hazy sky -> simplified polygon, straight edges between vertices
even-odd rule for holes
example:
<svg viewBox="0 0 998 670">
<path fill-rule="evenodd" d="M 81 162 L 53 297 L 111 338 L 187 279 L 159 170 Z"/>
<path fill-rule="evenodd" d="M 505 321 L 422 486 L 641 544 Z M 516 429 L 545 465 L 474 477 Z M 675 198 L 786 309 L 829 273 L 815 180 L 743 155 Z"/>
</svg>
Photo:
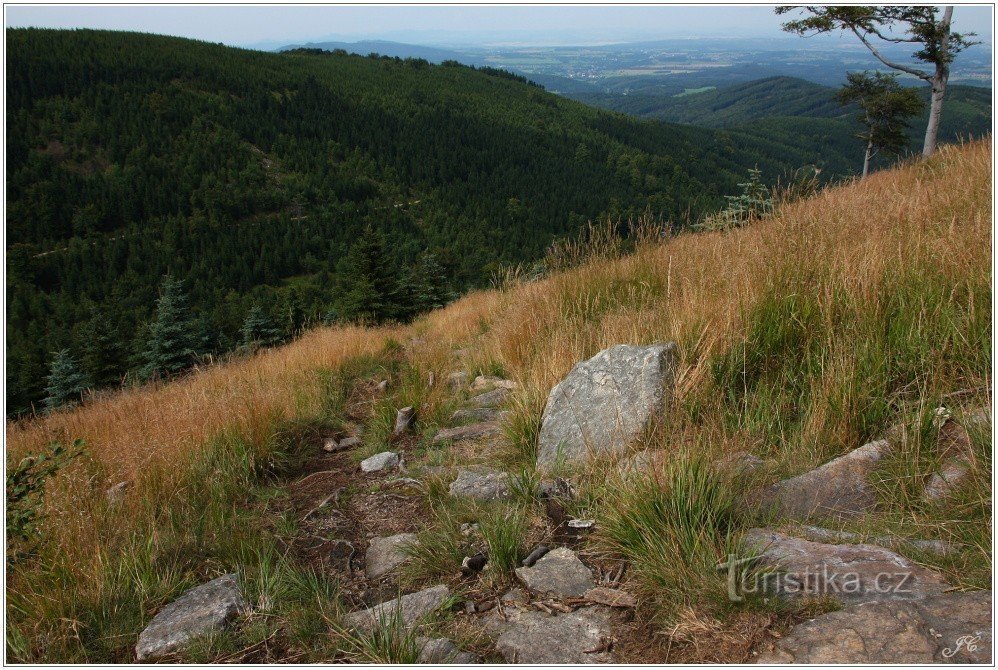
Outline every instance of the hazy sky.
<svg viewBox="0 0 998 670">
<path fill-rule="evenodd" d="M 536 6 L 464 6 L 460 7 L 366 6 L 222 6 L 206 7 L 162 6 L 5 6 L 5 23 L 9 27 L 97 28 L 140 31 L 182 36 L 242 46 L 264 46 L 322 39 L 357 40 L 375 38 L 433 44 L 488 42 L 510 42 L 544 44 L 591 43 L 651 39 L 681 36 L 716 35 L 752 37 L 780 35 L 780 20 L 768 6 L 707 7 L 659 6 L 650 7 Z M 957 30 L 974 31 L 991 40 L 991 7 L 958 6 L 953 14 Z"/>
</svg>

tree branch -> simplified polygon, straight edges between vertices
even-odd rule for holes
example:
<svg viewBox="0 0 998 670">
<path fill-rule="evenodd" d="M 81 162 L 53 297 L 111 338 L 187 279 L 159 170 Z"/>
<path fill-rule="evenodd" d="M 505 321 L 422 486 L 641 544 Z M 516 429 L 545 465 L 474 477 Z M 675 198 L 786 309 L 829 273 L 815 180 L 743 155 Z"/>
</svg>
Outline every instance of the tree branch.
<svg viewBox="0 0 998 670">
<path fill-rule="evenodd" d="M 874 47 L 862 32 L 855 26 L 848 26 L 878 60 L 888 67 L 907 73 L 929 82 L 932 82 L 932 75 L 918 69 L 888 60 Z"/>
</svg>

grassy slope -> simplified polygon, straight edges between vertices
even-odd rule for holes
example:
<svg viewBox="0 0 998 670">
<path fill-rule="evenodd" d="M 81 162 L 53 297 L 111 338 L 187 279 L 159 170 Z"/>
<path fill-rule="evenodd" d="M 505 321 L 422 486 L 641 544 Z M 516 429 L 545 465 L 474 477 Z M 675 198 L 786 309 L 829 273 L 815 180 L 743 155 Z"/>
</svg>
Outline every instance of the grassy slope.
<svg viewBox="0 0 998 670">
<path fill-rule="evenodd" d="M 127 660 L 130 646 L 151 612 L 185 588 L 223 570 L 240 570 L 253 598 L 277 601 L 271 616 L 250 619 L 241 647 L 284 625 L 288 654 L 317 661 L 342 648 L 318 632 L 339 615 L 336 584 L 289 564 L 273 549 L 282 533 L 279 522 L 262 523 L 258 504 L 303 449 L 315 449 L 315 435 L 343 424 L 343 379 L 392 374 L 398 386 L 376 405 L 365 438 L 365 454 L 381 449 L 395 406 L 422 405 L 423 434 L 431 433 L 450 406 L 442 383 L 430 390 L 418 381 L 430 370 L 440 379 L 453 368 L 453 349 L 468 346 L 470 371 L 502 371 L 519 381 L 501 464 L 529 479 L 536 429 L 547 391 L 577 362 L 614 343 L 676 340 L 682 355 L 674 420 L 648 439 L 650 447 L 683 451 L 682 463 L 694 463 L 701 454 L 747 449 L 774 462 L 769 479 L 803 471 L 882 434 L 897 421 L 909 427 L 902 451 L 879 474 L 891 532 L 907 537 L 939 537 L 962 541 L 968 548 L 945 561 L 919 556 L 965 589 L 990 584 L 990 436 L 976 435 L 979 456 L 974 481 L 946 505 L 927 507 L 918 501 L 917 487 L 934 468 L 929 417 L 943 394 L 972 390 L 959 397 L 976 406 L 989 401 L 991 360 L 991 150 L 982 142 L 942 150 L 933 160 L 875 174 L 866 181 L 826 191 L 784 209 L 772 219 L 732 232 L 682 236 L 661 244 L 645 244 L 627 258 L 596 260 L 548 279 L 497 291 L 475 293 L 411 326 L 397 330 L 319 329 L 287 347 L 197 374 L 177 384 L 131 391 L 35 423 L 8 425 L 9 461 L 39 450 L 52 439 L 86 438 L 90 454 L 59 477 L 49 493 L 48 539 L 39 556 L 9 569 L 8 648 L 16 658 L 40 660 Z M 730 614 L 716 597 L 718 584 L 700 569 L 725 553 L 727 538 L 753 520 L 740 517 L 695 466 L 682 466 L 650 490 L 605 487 L 605 477 L 581 477 L 583 497 L 606 521 L 602 544 L 633 564 L 627 587 L 645 596 L 640 616 L 656 630 L 704 622 L 717 630 Z M 711 491 L 709 541 L 690 543 L 684 533 L 699 517 L 676 522 L 661 516 L 682 489 Z M 441 489 L 431 485 L 429 533 L 451 538 L 461 511 L 441 507 Z M 121 515 L 103 501 L 105 486 L 128 477 L 137 483 L 126 495 L 131 515 Z M 483 460 L 484 454 L 429 450 L 417 443 L 409 463 Z M 520 514 L 536 514 L 527 505 L 496 526 L 494 542 L 517 549 L 501 531 L 525 526 Z M 657 536 L 677 539 L 669 547 L 651 540 Z M 390 342 L 420 337 L 403 349 Z"/>
</svg>

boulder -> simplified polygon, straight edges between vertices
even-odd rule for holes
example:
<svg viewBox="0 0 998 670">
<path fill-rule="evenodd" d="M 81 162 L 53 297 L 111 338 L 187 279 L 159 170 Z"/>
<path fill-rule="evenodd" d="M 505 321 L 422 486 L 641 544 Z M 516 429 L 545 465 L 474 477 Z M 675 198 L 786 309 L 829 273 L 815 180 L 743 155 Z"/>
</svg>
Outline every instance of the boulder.
<svg viewBox="0 0 998 670">
<path fill-rule="evenodd" d="M 378 472 L 388 468 L 393 468 L 398 466 L 400 462 L 398 453 L 394 452 L 382 452 L 361 461 L 360 467 L 363 472 L 368 473 Z"/>
<path fill-rule="evenodd" d="M 781 598 L 828 597 L 847 605 L 869 602 L 918 600 L 944 591 L 949 587 L 941 576 L 883 547 L 865 544 L 825 544 L 793 537 L 772 530 L 756 528 L 746 532 L 743 542 L 748 557 L 757 556 L 756 566 L 770 570 L 748 575 L 743 583 L 743 590 L 769 593 Z"/>
<path fill-rule="evenodd" d="M 497 388 L 490 391 L 469 398 L 468 402 L 477 407 L 493 408 L 498 407 L 505 403 L 511 393 L 508 389 L 502 388 Z"/>
<path fill-rule="evenodd" d="M 527 611 L 516 608 L 504 608 L 508 620 L 502 620 L 498 615 L 490 621 L 487 629 L 498 633 L 495 647 L 508 663 L 540 665 L 547 664 L 597 664 L 614 662 L 609 649 L 613 634 L 613 618 L 610 608 L 594 606 L 579 609 L 573 612 L 550 616 L 537 611 Z"/>
<path fill-rule="evenodd" d="M 857 605 L 823 615 L 797 626 L 775 644 L 775 648 L 757 657 L 758 664 L 900 664 L 963 663 L 992 664 L 992 602 L 991 591 L 970 593 L 948 593 L 913 602 L 880 602 Z"/>
<path fill-rule="evenodd" d="M 421 620 L 441 607 L 450 596 L 450 590 L 444 585 L 437 585 L 412 594 L 405 595 L 369 608 L 347 614 L 343 620 L 346 627 L 364 634 L 370 634 L 380 627 L 383 622 L 390 622 L 399 617 L 403 626 L 409 631 Z"/>
<path fill-rule="evenodd" d="M 243 595 L 234 574 L 226 574 L 207 583 L 187 591 L 179 598 L 162 609 L 139 635 L 136 651 L 137 661 L 142 661 L 172 653 L 181 649 L 193 638 L 222 629 L 237 615 L 248 612 L 250 608 Z"/>
<path fill-rule="evenodd" d="M 884 439 L 867 444 L 802 475 L 779 482 L 763 492 L 760 501 L 763 508 L 786 518 L 804 519 L 816 517 L 849 518 L 871 511 L 877 504 L 876 494 L 869 481 L 869 476 L 880 460 L 890 452 L 891 444 Z"/>
<path fill-rule="evenodd" d="M 510 480 L 508 473 L 493 471 L 477 471 L 462 469 L 455 480 L 449 487 L 450 496 L 465 497 L 483 501 L 507 499 L 511 497 Z"/>
<path fill-rule="evenodd" d="M 393 436 L 398 437 L 405 433 L 411 426 L 415 417 L 415 409 L 410 406 L 398 410 L 393 430 Z"/>
<path fill-rule="evenodd" d="M 389 573 L 406 561 L 408 557 L 404 552 L 404 547 L 416 542 L 416 536 L 410 532 L 387 537 L 371 539 L 365 558 L 365 573 L 368 579 L 377 579 Z"/>
<path fill-rule="evenodd" d="M 514 381 L 505 379 L 495 376 L 490 376 L 480 375 L 475 378 L 470 387 L 470 391 L 479 391 L 491 388 L 503 388 L 509 390 L 515 389 L 517 385 Z"/>
<path fill-rule="evenodd" d="M 446 638 L 418 638 L 417 641 L 420 651 L 417 662 L 421 664 L 476 664 L 480 660 L 473 654 L 462 651 L 450 640 Z"/>
<path fill-rule="evenodd" d="M 561 463 L 577 465 L 591 455 L 620 453 L 637 440 L 654 421 L 664 418 L 667 403 L 672 391 L 676 361 L 676 345 L 672 343 L 644 346 L 618 345 L 602 351 L 589 360 L 577 364 L 565 378 L 550 391 L 544 411 L 539 437 L 538 466 L 548 468 Z"/>
<path fill-rule="evenodd" d="M 511 413 L 507 411 L 503 411 L 488 407 L 461 409 L 454 412 L 451 418 L 452 422 L 472 421 L 475 422 L 503 422 Z"/>
<path fill-rule="evenodd" d="M 515 570 L 517 576 L 533 593 L 548 594 L 563 598 L 582 597 L 593 588 L 593 576 L 591 570 L 583 564 L 574 551 L 564 547 L 560 547 L 547 553 L 530 567 L 520 567 Z"/>
<path fill-rule="evenodd" d="M 501 429 L 498 424 L 489 422 L 484 422 L 463 426 L 442 429 L 434 436 L 433 441 L 435 443 L 473 439 L 477 439 L 494 436 L 501 433 Z"/>
</svg>

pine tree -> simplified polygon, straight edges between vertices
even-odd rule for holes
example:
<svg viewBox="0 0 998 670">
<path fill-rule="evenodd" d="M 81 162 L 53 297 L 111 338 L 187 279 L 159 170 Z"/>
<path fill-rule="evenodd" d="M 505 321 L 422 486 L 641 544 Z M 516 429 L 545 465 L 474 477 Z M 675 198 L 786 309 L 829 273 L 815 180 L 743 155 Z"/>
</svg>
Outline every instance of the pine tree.
<svg viewBox="0 0 998 670">
<path fill-rule="evenodd" d="M 149 327 L 149 337 L 143 356 L 145 363 L 143 370 L 144 377 L 152 377 L 158 375 L 174 375 L 192 366 L 198 353 L 199 330 L 188 309 L 187 298 L 183 291 L 181 283 L 170 276 L 166 276 L 162 283 L 155 316 Z"/>
<path fill-rule="evenodd" d="M 53 358 L 47 378 L 46 395 L 44 402 L 46 409 L 50 411 L 61 407 L 75 405 L 81 401 L 82 395 L 86 388 L 86 377 L 68 348 L 57 352 L 53 352 Z"/>
<path fill-rule="evenodd" d="M 255 304 L 249 312 L 241 328 L 243 343 L 247 345 L 256 344 L 260 346 L 272 346 L 280 340 L 279 332 L 274 326 L 270 318 L 259 304 Z"/>
<path fill-rule="evenodd" d="M 425 252 L 421 257 L 415 272 L 416 288 L 415 301 L 420 311 L 427 311 L 443 307 L 454 298 L 443 268 L 433 253 Z"/>
<path fill-rule="evenodd" d="M 81 330 L 82 348 L 81 364 L 90 388 L 100 388 L 119 385 L 125 372 L 125 351 L 118 332 L 113 320 L 107 317 L 103 310 L 95 308 L 89 320 Z"/>
<path fill-rule="evenodd" d="M 348 274 L 346 278 L 348 289 L 343 299 L 342 310 L 345 318 L 368 322 L 380 323 L 392 318 L 397 318 L 400 311 L 398 288 L 387 257 L 385 237 L 368 224 L 361 236 L 353 246 L 348 256 Z"/>
</svg>

